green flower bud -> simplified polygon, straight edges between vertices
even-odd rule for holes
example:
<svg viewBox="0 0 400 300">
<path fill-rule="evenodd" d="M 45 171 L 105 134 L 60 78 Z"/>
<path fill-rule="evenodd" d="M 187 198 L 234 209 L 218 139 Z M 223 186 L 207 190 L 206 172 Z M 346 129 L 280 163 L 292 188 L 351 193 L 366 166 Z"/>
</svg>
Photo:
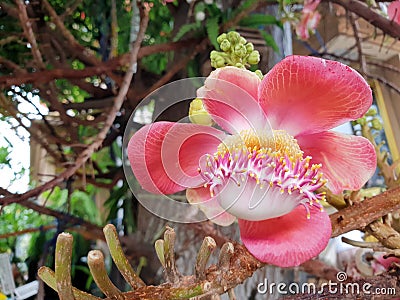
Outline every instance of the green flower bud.
<svg viewBox="0 0 400 300">
<path fill-rule="evenodd" d="M 366 116 L 376 116 L 377 114 L 377 110 L 374 108 L 370 108 L 366 114 Z"/>
<path fill-rule="evenodd" d="M 237 44 L 234 51 L 235 55 L 239 57 L 240 58 L 244 58 L 246 56 L 247 52 L 246 47 L 242 44 Z"/>
<path fill-rule="evenodd" d="M 257 69 L 254 73 L 262 80 L 264 76 L 261 71 L 262 70 Z"/>
<path fill-rule="evenodd" d="M 217 40 L 218 44 L 221 44 L 223 40 L 225 40 L 227 38 L 227 34 L 225 33 L 223 33 L 217 37 Z"/>
<path fill-rule="evenodd" d="M 378 118 L 374 118 L 371 122 L 372 128 L 376 130 L 382 130 L 383 127 L 382 124 Z"/>
<path fill-rule="evenodd" d="M 248 42 L 247 41 L 244 37 L 240 37 L 239 42 L 239 43 L 244 45 Z"/>
<path fill-rule="evenodd" d="M 361 117 L 363 118 L 359 118 L 357 121 L 357 123 L 361 125 L 362 126 L 366 125 L 367 122 L 365 117 Z"/>
<path fill-rule="evenodd" d="M 239 42 L 240 38 L 240 34 L 234 31 L 230 31 L 229 33 L 228 31 L 227 38 L 231 43 L 236 44 Z"/>
<path fill-rule="evenodd" d="M 250 54 L 252 51 L 253 53 L 254 47 L 252 43 L 247 43 L 245 46 L 248 54 Z"/>
<path fill-rule="evenodd" d="M 210 59 L 213 59 L 211 60 L 215 59 L 218 55 L 219 57 L 219 55 L 218 51 L 214 50 L 212 51 L 211 51 L 210 55 Z"/>
<path fill-rule="evenodd" d="M 255 51 L 251 52 L 247 60 L 249 64 L 254 65 L 259 63 L 260 59 L 260 55 L 258 51 L 257 50 L 253 50 Z"/>
<path fill-rule="evenodd" d="M 244 66 L 242 63 L 237 63 L 236 62 L 235 67 L 240 68 L 242 68 L 243 70 Z"/>
<path fill-rule="evenodd" d="M 225 52 L 228 52 L 230 50 L 231 46 L 231 44 L 228 39 L 224 39 L 221 43 L 220 46 L 221 50 Z"/>
<path fill-rule="evenodd" d="M 214 63 L 215 61 L 215 66 L 213 67 L 217 68 L 224 67 L 225 65 L 225 60 L 222 56 L 218 56 L 215 60 Z"/>
</svg>

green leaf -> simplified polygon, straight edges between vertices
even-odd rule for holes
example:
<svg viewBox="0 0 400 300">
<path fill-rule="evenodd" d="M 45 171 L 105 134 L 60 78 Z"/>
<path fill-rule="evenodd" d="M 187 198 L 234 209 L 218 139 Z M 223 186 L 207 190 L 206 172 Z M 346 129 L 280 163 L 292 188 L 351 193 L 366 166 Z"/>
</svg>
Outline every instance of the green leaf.
<svg viewBox="0 0 400 300">
<path fill-rule="evenodd" d="M 273 37 L 269 34 L 263 31 L 260 31 L 268 47 L 269 45 L 275 52 L 279 54 L 280 52 L 280 50 Z"/>
<path fill-rule="evenodd" d="M 72 212 L 76 215 L 92 222 L 96 224 L 100 224 L 98 210 L 96 206 L 95 202 L 89 195 L 84 192 L 77 190 L 75 190 L 71 195 L 71 206 Z"/>
<path fill-rule="evenodd" d="M 10 158 L 9 160 L 8 156 L 10 153 L 9 149 L 6 147 L 0 147 L 0 164 L 5 164 L 9 166 L 10 166 Z"/>
<path fill-rule="evenodd" d="M 177 41 L 181 39 L 185 34 L 191 31 L 194 31 L 200 29 L 200 24 L 202 23 L 188 23 L 190 24 L 186 24 L 181 27 L 174 38 L 173 41 Z"/>
<path fill-rule="evenodd" d="M 272 15 L 262 14 L 253 14 L 244 18 L 240 21 L 240 25 L 242 26 L 249 27 L 258 27 L 264 25 L 277 25 L 282 28 L 282 25 L 280 21 L 276 19 L 276 17 Z"/>
<path fill-rule="evenodd" d="M 206 24 L 205 24 L 208 37 L 210 41 L 216 50 L 219 50 L 219 44 L 217 43 L 217 39 L 219 32 L 219 26 L 218 21 L 219 17 L 217 16 L 215 17 L 209 18 L 206 20 Z"/>
</svg>

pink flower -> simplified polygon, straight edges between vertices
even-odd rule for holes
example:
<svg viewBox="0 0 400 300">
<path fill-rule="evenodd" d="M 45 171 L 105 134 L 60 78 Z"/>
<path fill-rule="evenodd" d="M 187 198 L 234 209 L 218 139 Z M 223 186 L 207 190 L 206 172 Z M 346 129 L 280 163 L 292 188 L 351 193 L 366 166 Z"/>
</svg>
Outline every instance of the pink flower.
<svg viewBox="0 0 400 300">
<path fill-rule="evenodd" d="M 325 196 L 314 192 L 328 180 L 327 186 L 336 194 L 346 189 L 360 189 L 373 173 L 376 165 L 375 150 L 366 138 L 327 131 L 345 122 L 362 117 L 372 103 L 371 90 L 363 78 L 351 68 L 337 62 L 311 57 L 291 56 L 278 63 L 261 81 L 253 72 L 233 67 L 220 68 L 212 72 L 198 92 L 198 97 L 203 99 L 205 108 L 219 126 L 228 133 L 208 126 L 167 122 L 159 122 L 145 126 L 132 137 L 128 146 L 128 155 L 132 169 L 141 186 L 152 193 L 169 194 L 187 189 L 187 198 L 189 202 L 200 207 L 210 220 L 221 225 L 228 225 L 238 218 L 242 242 L 254 256 L 264 262 L 284 267 L 299 265 L 320 253 L 325 247 L 331 235 L 330 217 L 323 211 L 319 202 Z"/>
<path fill-rule="evenodd" d="M 310 32 L 313 33 L 317 27 L 319 23 L 321 16 L 316 10 L 316 9 L 320 2 L 320 0 L 305 0 L 300 21 L 296 25 L 295 30 L 298 37 L 303 40 L 307 40 L 310 36 Z"/>
<path fill-rule="evenodd" d="M 300 22 L 297 24 L 295 30 L 297 35 L 300 39 L 305 40 L 309 39 L 310 35 L 310 32 L 313 33 L 317 27 L 319 23 L 321 16 L 317 11 L 303 12 Z"/>
<path fill-rule="evenodd" d="M 388 16 L 390 20 L 392 20 L 397 23 L 400 24 L 400 1 L 394 1 L 390 3 L 388 7 Z"/>
</svg>

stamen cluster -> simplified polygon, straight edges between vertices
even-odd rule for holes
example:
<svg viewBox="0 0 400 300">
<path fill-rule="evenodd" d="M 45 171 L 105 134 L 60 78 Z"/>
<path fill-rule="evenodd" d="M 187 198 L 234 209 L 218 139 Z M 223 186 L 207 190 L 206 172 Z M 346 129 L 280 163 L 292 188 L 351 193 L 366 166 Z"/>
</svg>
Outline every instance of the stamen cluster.
<svg viewBox="0 0 400 300">
<path fill-rule="evenodd" d="M 204 186 L 209 188 L 212 198 L 231 180 L 239 186 L 246 183 L 247 180 L 255 180 L 260 189 L 267 187 L 272 188 L 278 188 L 281 194 L 291 195 L 296 193 L 296 198 L 302 199 L 298 203 L 304 205 L 307 211 L 307 217 L 309 217 L 309 212 L 308 207 L 304 204 L 315 205 L 322 209 L 322 205 L 318 202 L 325 199 L 325 193 L 315 193 L 317 189 L 323 186 L 327 181 L 323 178 L 323 174 L 320 170 L 321 164 L 310 164 L 311 156 L 303 157 L 297 142 L 293 144 L 294 139 L 289 141 L 282 135 L 278 136 L 274 147 L 261 147 L 271 143 L 266 141 L 269 139 L 258 139 L 256 145 L 252 142 L 253 147 L 246 147 L 247 141 L 255 141 L 246 136 L 242 141 L 246 141 L 235 147 L 230 141 L 224 146 L 220 145 L 218 152 L 213 155 L 206 155 L 200 165 L 199 172 L 205 182 Z"/>
</svg>

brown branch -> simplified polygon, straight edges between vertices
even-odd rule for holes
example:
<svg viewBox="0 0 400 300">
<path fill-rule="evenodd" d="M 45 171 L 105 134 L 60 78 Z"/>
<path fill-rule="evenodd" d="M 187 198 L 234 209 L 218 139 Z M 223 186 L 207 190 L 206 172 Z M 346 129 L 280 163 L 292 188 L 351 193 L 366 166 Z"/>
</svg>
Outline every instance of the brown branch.
<svg viewBox="0 0 400 300">
<path fill-rule="evenodd" d="M 73 13 L 74 13 L 77 8 L 83 1 L 84 0 L 76 0 L 71 2 L 73 2 L 73 4 L 66 4 L 66 9 L 62 15 L 60 15 L 61 22 L 62 21 L 64 21 L 66 17 Z"/>
<path fill-rule="evenodd" d="M 52 80 L 59 78 L 73 79 L 89 77 L 91 76 L 104 74 L 118 69 L 123 65 L 128 64 L 129 53 L 117 57 L 106 62 L 99 62 L 94 66 L 79 70 L 62 68 L 50 70 L 45 70 L 21 75 L 17 77 L 12 75 L 4 76 L 0 76 L 0 87 L 4 88 L 14 85 L 20 85 L 24 83 L 36 83 L 34 84 L 46 83 Z M 140 49 L 138 55 L 138 60 L 146 56 L 156 53 L 172 51 L 191 47 L 195 44 L 198 44 L 199 40 L 197 39 L 192 39 L 188 40 L 147 46 Z"/>
<path fill-rule="evenodd" d="M 49 225 L 47 226 L 43 226 L 39 228 L 32 228 L 21 230 L 19 231 L 2 234 L 0 235 L 0 239 L 5 239 L 10 237 L 22 235 L 39 231 L 45 231 L 57 228 L 57 226 L 53 225 Z"/>
<path fill-rule="evenodd" d="M 356 14 L 364 19 L 375 27 L 381 29 L 385 33 L 391 36 L 396 39 L 400 39 L 400 25 L 388 19 L 376 12 L 370 9 L 366 4 L 356 0 L 325 0 L 323 1 L 335 3 L 343 7 L 347 10 Z"/>
<path fill-rule="evenodd" d="M 398 187 L 382 193 L 376 196 L 367 199 L 359 203 L 356 203 L 352 206 L 347 207 L 331 215 L 330 216 L 332 227 L 332 237 L 335 237 L 347 232 L 365 227 L 379 218 L 400 209 L 400 187 Z"/>
<path fill-rule="evenodd" d="M 59 156 L 50 146 L 37 132 L 38 131 L 33 130 L 34 125 L 30 126 L 32 127 L 27 127 L 18 116 L 19 113 L 12 103 L 7 100 L 3 93 L 0 93 L 0 103 L 2 108 L 8 112 L 10 116 L 11 116 L 18 122 L 20 126 L 26 130 L 30 134 L 31 138 L 35 140 L 37 142 L 46 150 L 48 154 L 54 158 L 56 162 L 60 160 Z"/>
<path fill-rule="evenodd" d="M 143 300 L 158 299 L 162 300 L 173 299 L 187 299 L 196 295 L 205 295 L 222 294 L 230 289 L 235 287 L 246 280 L 247 278 L 251 277 L 253 273 L 263 265 L 250 254 L 245 247 L 233 242 L 234 250 L 229 262 L 229 270 L 225 272 L 221 272 L 214 264 L 206 270 L 206 279 L 198 281 L 194 276 L 188 276 L 182 277 L 178 286 L 167 283 L 157 286 L 147 286 L 139 288 L 132 292 L 123 293 L 125 299 L 134 300 L 139 299 Z M 107 298 L 103 300 L 111 300 L 111 298 Z"/>
<path fill-rule="evenodd" d="M 137 55 L 147 27 L 148 19 L 148 12 L 144 10 L 139 33 L 139 34 L 130 53 L 129 64 L 129 68 L 125 75 L 122 85 L 112 107 L 108 112 L 108 116 L 102 129 L 97 136 L 96 140 L 87 147 L 77 158 L 73 165 L 52 180 L 27 192 L 23 194 L 3 197 L 0 201 L 0 204 L 4 205 L 15 202 L 22 202 L 34 197 L 47 190 L 61 183 L 68 178 L 70 178 L 91 156 L 98 148 L 100 148 L 109 130 L 113 123 L 117 113 L 121 107 L 126 96 L 132 78 L 134 73 L 134 67 L 137 61 Z"/>
<path fill-rule="evenodd" d="M 148 89 L 143 93 L 134 96 L 134 101 L 135 103 L 143 98 L 160 87 L 164 85 L 170 81 L 173 77 L 176 74 L 181 70 L 200 52 L 204 50 L 207 46 L 209 42 L 208 38 L 204 38 L 201 43 L 197 45 L 193 51 L 191 51 L 191 53 L 185 57 L 178 63 L 171 67 L 168 72 L 164 75 L 155 83 Z"/>
<path fill-rule="evenodd" d="M 391 82 L 384 78 L 375 74 L 373 74 L 369 72 L 367 72 L 367 75 L 369 78 L 378 80 L 379 82 L 387 86 L 392 89 L 399 94 L 400 94 L 400 86 L 397 86 L 395 83 Z"/>
<path fill-rule="evenodd" d="M 353 13 L 349 13 L 349 17 L 350 23 L 352 27 L 354 36 L 356 42 L 356 46 L 358 53 L 358 58 L 360 66 L 360 70 L 362 75 L 365 76 L 367 68 L 366 61 L 366 60 L 363 54 L 362 45 L 361 40 L 359 34 L 359 25 L 357 21 L 356 22 L 355 14 Z"/>
<path fill-rule="evenodd" d="M 400 233 L 388 225 L 383 223 L 379 221 L 375 221 L 368 226 L 367 231 L 379 240 L 383 246 L 384 246 L 391 249 L 400 249 Z"/>
<path fill-rule="evenodd" d="M 18 8 L 18 14 L 20 21 L 20 23 L 23 29 L 24 33 L 30 44 L 31 48 L 32 54 L 36 63 L 39 68 L 44 69 L 45 67 L 42 56 L 39 49 L 32 27 L 31 21 L 30 21 L 26 10 L 26 6 L 22 0 L 16 0 L 16 1 Z"/>
<path fill-rule="evenodd" d="M 15 18 L 18 18 L 18 10 L 13 6 L 9 4 L 4 1 L 1 1 L 0 4 L 0 9 L 7 13 L 6 14 Z"/>
<path fill-rule="evenodd" d="M 91 53 L 89 49 L 87 49 L 83 46 L 77 42 L 75 38 L 71 33 L 65 26 L 62 20 L 57 14 L 56 12 L 47 0 L 42 0 L 42 3 L 44 7 L 49 13 L 52 20 L 58 29 L 71 46 L 75 48 L 80 50 L 87 60 L 93 64 L 94 65 L 98 64 L 100 62 L 94 54 L 95 53 Z"/>
</svg>

